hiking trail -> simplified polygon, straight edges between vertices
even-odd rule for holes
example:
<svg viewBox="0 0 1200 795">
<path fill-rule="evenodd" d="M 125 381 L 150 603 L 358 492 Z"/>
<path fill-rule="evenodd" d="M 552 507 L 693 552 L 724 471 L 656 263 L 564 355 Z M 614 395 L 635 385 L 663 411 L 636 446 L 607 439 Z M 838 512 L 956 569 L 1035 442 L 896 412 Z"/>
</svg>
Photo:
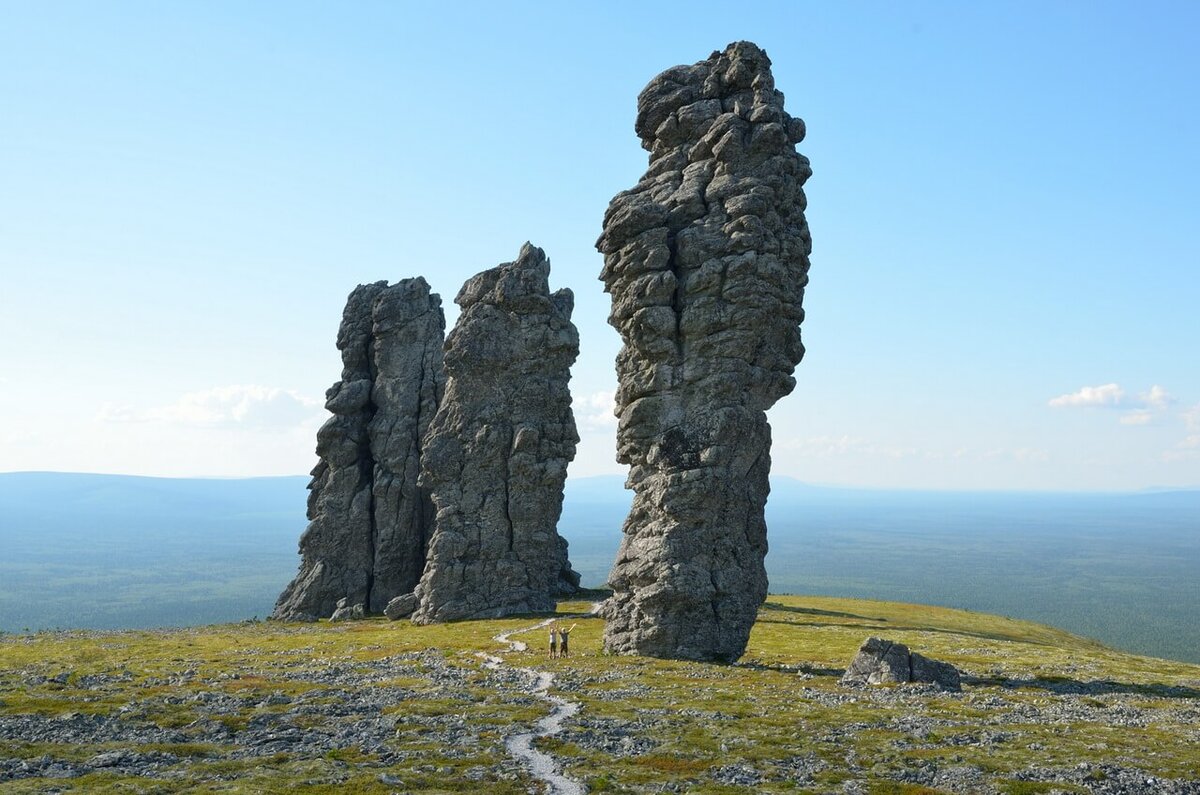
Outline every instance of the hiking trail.
<svg viewBox="0 0 1200 795">
<path fill-rule="evenodd" d="M 550 795 L 584 795 L 587 791 L 583 784 L 563 774 L 559 763 L 551 756 L 534 747 L 533 743 L 536 738 L 553 736 L 561 731 L 564 722 L 578 712 L 581 705 L 577 702 L 548 694 L 555 678 L 551 672 L 522 667 L 514 669 L 529 678 L 533 685 L 530 693 L 554 705 L 552 711 L 534 725 L 533 730 L 508 736 L 505 741 L 507 752 L 515 759 L 523 763 L 534 777 L 546 784 Z M 566 619 L 593 617 L 598 613 L 599 603 L 594 603 L 587 613 L 556 615 L 530 626 L 508 631 L 494 636 L 495 641 L 507 645 L 508 652 L 525 652 L 529 646 L 522 641 L 512 640 L 511 636 L 544 628 L 553 622 Z M 476 655 L 484 660 L 484 666 L 492 671 L 507 665 L 502 657 L 481 652 Z"/>
</svg>

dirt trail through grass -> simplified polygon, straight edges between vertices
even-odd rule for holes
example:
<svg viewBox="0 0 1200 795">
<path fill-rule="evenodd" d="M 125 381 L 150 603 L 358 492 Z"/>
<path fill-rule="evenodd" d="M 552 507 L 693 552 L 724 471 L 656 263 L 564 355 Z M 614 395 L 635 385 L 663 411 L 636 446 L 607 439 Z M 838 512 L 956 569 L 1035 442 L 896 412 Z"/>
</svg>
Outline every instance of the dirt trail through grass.
<svg viewBox="0 0 1200 795">
<path fill-rule="evenodd" d="M 517 668 L 516 670 L 529 678 L 532 684 L 530 692 L 553 705 L 552 712 L 536 723 L 533 731 L 512 735 L 506 739 L 506 747 L 510 755 L 524 764 L 535 778 L 545 782 L 551 795 L 584 795 L 586 789 L 581 783 L 562 774 L 560 766 L 553 757 L 535 748 L 532 743 L 536 738 L 552 736 L 560 732 L 565 721 L 577 713 L 580 708 L 580 703 L 548 694 L 555 678 L 552 673 L 531 668 Z M 600 603 L 593 603 L 589 612 L 569 615 L 557 615 L 533 625 L 499 634 L 493 639 L 508 646 L 508 652 L 525 652 L 528 647 L 523 641 L 512 640 L 511 636 L 544 628 L 553 622 L 568 618 L 591 617 L 597 614 Z M 494 670 L 506 665 L 502 657 L 480 653 L 487 667 Z"/>
</svg>

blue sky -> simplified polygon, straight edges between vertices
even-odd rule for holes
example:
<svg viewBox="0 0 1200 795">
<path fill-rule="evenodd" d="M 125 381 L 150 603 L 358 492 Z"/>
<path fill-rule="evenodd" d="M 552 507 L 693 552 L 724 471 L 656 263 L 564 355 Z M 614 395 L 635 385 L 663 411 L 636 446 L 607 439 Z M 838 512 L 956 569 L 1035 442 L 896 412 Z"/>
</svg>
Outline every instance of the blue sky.
<svg viewBox="0 0 1200 795">
<path fill-rule="evenodd" d="M 610 403 L 618 338 L 608 324 L 594 243 L 608 199 L 637 181 L 647 158 L 632 130 L 636 94 L 654 74 L 745 37 L 767 49 L 790 112 L 805 119 L 814 174 L 807 187 L 814 247 L 798 389 L 772 409 L 775 472 L 813 482 L 912 488 L 1121 489 L 1200 485 L 1200 245 L 1197 241 L 1200 58 L 1194 45 L 1200 5 L 1160 3 L 777 3 L 733 13 L 726 4 L 0 3 L 0 464 L 0 468 L 217 476 L 303 473 L 310 468 L 323 391 L 340 372 L 334 337 L 345 295 L 360 282 L 425 275 L 448 304 L 466 277 L 513 257 L 527 238 L 545 249 L 553 262 L 552 284 L 575 290 L 582 349 L 572 382 L 583 441 L 571 475 L 616 473 Z"/>
</svg>

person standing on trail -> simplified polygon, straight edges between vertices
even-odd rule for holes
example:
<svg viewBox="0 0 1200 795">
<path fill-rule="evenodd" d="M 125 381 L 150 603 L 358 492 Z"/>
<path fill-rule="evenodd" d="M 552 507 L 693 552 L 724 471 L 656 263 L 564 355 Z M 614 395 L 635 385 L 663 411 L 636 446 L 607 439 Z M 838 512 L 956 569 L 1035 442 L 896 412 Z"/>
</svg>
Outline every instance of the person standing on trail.
<svg viewBox="0 0 1200 795">
<path fill-rule="evenodd" d="M 555 658 L 558 656 L 556 643 L 557 635 L 555 624 L 552 621 L 549 625 L 549 645 L 548 654 L 549 658 Z"/>
<path fill-rule="evenodd" d="M 564 658 L 569 656 L 569 638 L 570 632 L 574 630 L 577 624 L 573 624 L 570 628 L 560 628 L 558 632 L 560 639 L 560 650 L 559 655 Z"/>
</svg>

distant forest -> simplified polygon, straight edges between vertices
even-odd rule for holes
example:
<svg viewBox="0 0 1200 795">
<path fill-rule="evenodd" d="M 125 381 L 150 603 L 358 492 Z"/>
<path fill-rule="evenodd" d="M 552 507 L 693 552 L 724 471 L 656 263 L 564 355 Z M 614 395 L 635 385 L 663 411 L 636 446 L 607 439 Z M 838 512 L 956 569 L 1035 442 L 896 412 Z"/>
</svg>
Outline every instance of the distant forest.
<svg viewBox="0 0 1200 795">
<path fill-rule="evenodd" d="M 945 605 L 1044 622 L 1138 653 L 1200 663 L 1200 492 L 1141 493 L 1128 495 L 914 492 L 819 488 L 778 477 L 767 510 L 770 550 L 766 563 L 773 593 L 821 594 Z M 113 628 L 193 625 L 265 617 L 298 565 L 297 541 L 303 529 L 306 477 L 196 480 L 51 473 L 7 473 L 0 478 L 0 631 L 15 632 L 53 628 Z M 570 480 L 560 529 L 571 545 L 571 558 L 587 586 L 602 585 L 614 558 L 629 497 L 618 476 Z"/>
</svg>

